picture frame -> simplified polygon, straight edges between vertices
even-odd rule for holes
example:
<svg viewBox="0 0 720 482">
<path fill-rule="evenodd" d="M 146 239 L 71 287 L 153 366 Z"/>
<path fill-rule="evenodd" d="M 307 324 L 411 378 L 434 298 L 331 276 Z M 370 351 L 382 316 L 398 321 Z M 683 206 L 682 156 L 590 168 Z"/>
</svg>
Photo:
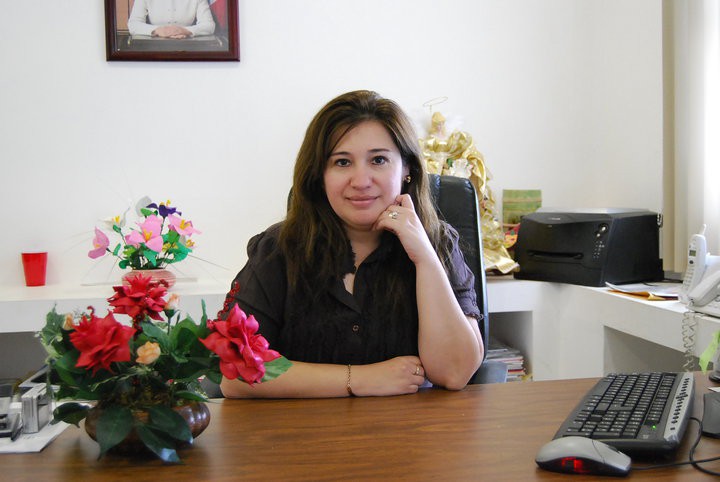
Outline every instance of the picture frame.
<svg viewBox="0 0 720 482">
<path fill-rule="evenodd" d="M 239 61 L 238 12 L 238 0 L 186 0 L 187 4 L 179 8 L 176 2 L 174 14 L 167 14 L 167 9 L 162 8 L 169 0 L 105 0 L 106 53 L 108 61 Z M 151 23 L 153 15 L 157 25 Z"/>
</svg>

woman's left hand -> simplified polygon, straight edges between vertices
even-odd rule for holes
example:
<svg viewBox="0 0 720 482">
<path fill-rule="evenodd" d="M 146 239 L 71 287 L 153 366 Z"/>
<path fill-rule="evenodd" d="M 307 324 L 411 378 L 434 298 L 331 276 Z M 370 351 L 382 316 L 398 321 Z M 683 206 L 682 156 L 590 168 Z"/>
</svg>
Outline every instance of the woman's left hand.
<svg viewBox="0 0 720 482">
<path fill-rule="evenodd" d="M 437 257 L 425 230 L 415 211 L 413 202 L 409 194 L 401 194 L 396 199 L 396 204 L 389 206 L 386 210 L 381 213 L 376 222 L 374 228 L 387 230 L 392 232 L 398 237 L 410 259 L 417 265 L 421 261 Z"/>
</svg>

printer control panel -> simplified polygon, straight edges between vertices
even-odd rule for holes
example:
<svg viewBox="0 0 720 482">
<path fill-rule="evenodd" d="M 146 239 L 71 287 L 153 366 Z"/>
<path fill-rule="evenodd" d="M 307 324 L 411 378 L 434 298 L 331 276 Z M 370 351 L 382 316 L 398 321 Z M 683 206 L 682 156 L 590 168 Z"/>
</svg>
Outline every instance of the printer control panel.
<svg viewBox="0 0 720 482">
<path fill-rule="evenodd" d="M 599 224 L 595 233 L 596 241 L 595 239 L 594 248 L 592 254 L 592 260 L 599 260 L 602 254 L 602 252 L 606 247 L 606 236 L 609 231 L 609 225 L 605 223 Z"/>
</svg>

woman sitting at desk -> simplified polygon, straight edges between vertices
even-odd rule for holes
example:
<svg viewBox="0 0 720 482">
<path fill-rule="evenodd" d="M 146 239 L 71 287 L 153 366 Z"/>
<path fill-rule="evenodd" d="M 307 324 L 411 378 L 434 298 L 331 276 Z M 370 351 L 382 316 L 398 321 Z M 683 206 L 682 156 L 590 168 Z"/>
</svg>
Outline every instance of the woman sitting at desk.
<svg viewBox="0 0 720 482">
<path fill-rule="evenodd" d="M 135 0 L 128 22 L 128 29 L 131 35 L 144 35 L 163 38 L 181 39 L 199 36 L 212 35 L 215 29 L 215 23 L 207 0 Z"/>
<path fill-rule="evenodd" d="M 287 219 L 251 239 L 248 246 L 249 260 L 234 280 L 220 317 L 236 303 L 248 314 L 253 314 L 270 346 L 294 362 L 291 368 L 279 378 L 252 387 L 236 380 L 223 379 L 221 387 L 225 397 L 318 397 L 399 395 L 416 392 L 426 380 L 449 389 L 462 389 L 481 363 L 484 349 L 477 321 L 480 314 L 475 300 L 474 279 L 458 247 L 458 235 L 448 224 L 439 221 L 431 200 L 418 142 L 410 121 L 396 103 L 367 90 L 343 94 L 327 104 L 309 125 L 295 165 L 293 190 Z"/>
</svg>

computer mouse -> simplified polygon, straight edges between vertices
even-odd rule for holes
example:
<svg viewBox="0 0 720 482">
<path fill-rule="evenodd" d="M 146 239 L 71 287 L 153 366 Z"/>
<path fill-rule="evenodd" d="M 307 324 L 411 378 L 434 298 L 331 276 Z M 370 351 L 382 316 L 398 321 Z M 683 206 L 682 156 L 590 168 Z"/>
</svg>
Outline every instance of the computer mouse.
<svg viewBox="0 0 720 482">
<path fill-rule="evenodd" d="M 716 438 L 720 438 L 720 392 L 710 392 L 704 394 L 703 399 L 702 434 L 704 435 Z"/>
<path fill-rule="evenodd" d="M 630 457 L 611 446 L 600 441 L 580 436 L 567 436 L 550 441 L 541 448 L 536 456 L 536 462 L 539 467 L 548 470 L 558 472 L 580 474 L 605 475 L 623 476 L 629 474 L 631 462 Z"/>
</svg>

